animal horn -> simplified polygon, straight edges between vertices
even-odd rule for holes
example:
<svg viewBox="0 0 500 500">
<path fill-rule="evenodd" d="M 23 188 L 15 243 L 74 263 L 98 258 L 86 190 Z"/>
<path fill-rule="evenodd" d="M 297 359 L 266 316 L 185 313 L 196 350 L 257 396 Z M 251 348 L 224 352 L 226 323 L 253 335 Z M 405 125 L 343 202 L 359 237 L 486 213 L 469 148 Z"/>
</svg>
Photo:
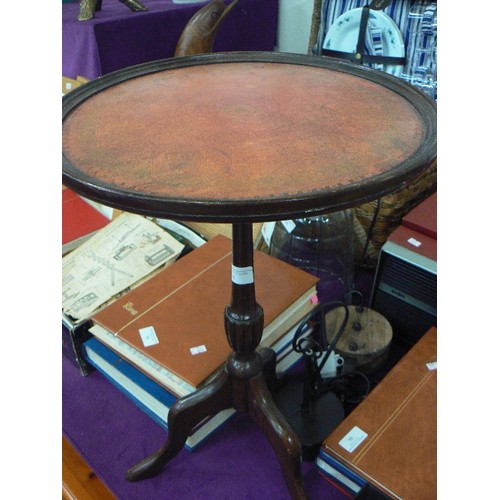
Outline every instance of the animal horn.
<svg viewBox="0 0 500 500">
<path fill-rule="evenodd" d="M 187 24 L 182 33 L 177 44 L 174 56 L 175 57 L 211 52 L 215 37 L 222 21 L 236 4 L 240 0 L 233 0 L 230 4 L 226 5 L 222 0 L 213 0 L 200 9 L 190 20 Z"/>
</svg>

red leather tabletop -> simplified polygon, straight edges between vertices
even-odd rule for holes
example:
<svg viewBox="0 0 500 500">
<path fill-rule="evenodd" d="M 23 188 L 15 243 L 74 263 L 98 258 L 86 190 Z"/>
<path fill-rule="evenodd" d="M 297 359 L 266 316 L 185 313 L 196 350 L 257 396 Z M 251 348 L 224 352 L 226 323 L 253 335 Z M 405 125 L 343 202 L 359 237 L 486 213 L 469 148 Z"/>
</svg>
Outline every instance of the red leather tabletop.
<svg viewBox="0 0 500 500">
<path fill-rule="evenodd" d="M 284 201 L 356 189 L 356 185 L 378 176 L 397 177 L 399 168 L 421 150 L 429 135 L 421 113 L 406 97 L 377 82 L 344 71 L 281 62 L 237 61 L 220 64 L 205 64 L 172 68 L 138 76 L 100 90 L 84 100 L 67 114 L 63 123 L 63 154 L 69 163 L 84 175 L 121 190 L 169 200 L 185 200 L 197 203 L 236 203 L 251 206 L 255 200 Z"/>
</svg>

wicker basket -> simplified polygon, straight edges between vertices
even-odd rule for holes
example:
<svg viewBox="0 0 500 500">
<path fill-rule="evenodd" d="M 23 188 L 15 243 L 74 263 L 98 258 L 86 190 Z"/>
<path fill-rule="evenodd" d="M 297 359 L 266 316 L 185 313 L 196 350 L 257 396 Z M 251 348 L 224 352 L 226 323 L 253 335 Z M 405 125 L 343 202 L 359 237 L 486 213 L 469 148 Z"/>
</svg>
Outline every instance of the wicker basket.
<svg viewBox="0 0 500 500">
<path fill-rule="evenodd" d="M 355 257 L 355 264 L 365 269 L 375 269 L 381 248 L 392 231 L 401 223 L 402 219 L 409 211 L 426 198 L 435 192 L 437 188 L 437 161 L 434 161 L 415 179 L 409 183 L 403 188 L 393 193 L 355 208 L 354 213 Z M 367 245 L 367 236 L 370 237 Z"/>
</svg>

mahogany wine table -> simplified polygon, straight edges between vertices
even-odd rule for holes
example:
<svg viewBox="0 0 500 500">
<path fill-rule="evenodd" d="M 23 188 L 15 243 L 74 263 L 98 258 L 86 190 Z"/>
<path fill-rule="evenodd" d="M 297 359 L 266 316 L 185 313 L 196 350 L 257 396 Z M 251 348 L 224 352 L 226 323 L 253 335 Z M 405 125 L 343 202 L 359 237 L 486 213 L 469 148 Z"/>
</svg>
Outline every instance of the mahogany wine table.
<svg viewBox="0 0 500 500">
<path fill-rule="evenodd" d="M 301 475 L 301 443 L 272 400 L 266 380 L 273 376 L 273 358 L 256 351 L 261 338 L 264 312 L 254 297 L 252 223 L 310 216 L 350 207 L 374 199 L 402 187 L 436 157 L 436 109 L 433 100 L 404 82 L 382 72 L 323 57 L 270 53 L 247 52 L 243 53 L 219 53 L 158 61 L 120 70 L 93 81 L 67 94 L 63 100 L 63 182 L 86 197 L 119 209 L 154 217 L 233 224 L 232 298 L 224 313 L 227 338 L 232 350 L 221 373 L 196 392 L 177 401 L 169 412 L 167 441 L 160 449 L 127 471 L 129 481 L 155 476 L 181 449 L 192 428 L 205 417 L 231 407 L 251 415 L 273 447 L 292 498 L 307 498 Z"/>
</svg>

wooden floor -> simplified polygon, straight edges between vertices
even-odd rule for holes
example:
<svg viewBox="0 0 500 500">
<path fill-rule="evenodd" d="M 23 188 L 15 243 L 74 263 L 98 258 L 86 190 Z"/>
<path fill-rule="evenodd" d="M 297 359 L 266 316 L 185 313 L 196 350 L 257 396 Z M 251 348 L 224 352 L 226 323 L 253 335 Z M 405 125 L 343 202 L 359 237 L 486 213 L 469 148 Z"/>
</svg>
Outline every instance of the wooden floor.
<svg viewBox="0 0 500 500">
<path fill-rule="evenodd" d="M 63 436 L 62 441 L 62 496 L 63 500 L 114 500 L 114 497 L 89 467 L 79 454 L 73 448 Z"/>
</svg>

